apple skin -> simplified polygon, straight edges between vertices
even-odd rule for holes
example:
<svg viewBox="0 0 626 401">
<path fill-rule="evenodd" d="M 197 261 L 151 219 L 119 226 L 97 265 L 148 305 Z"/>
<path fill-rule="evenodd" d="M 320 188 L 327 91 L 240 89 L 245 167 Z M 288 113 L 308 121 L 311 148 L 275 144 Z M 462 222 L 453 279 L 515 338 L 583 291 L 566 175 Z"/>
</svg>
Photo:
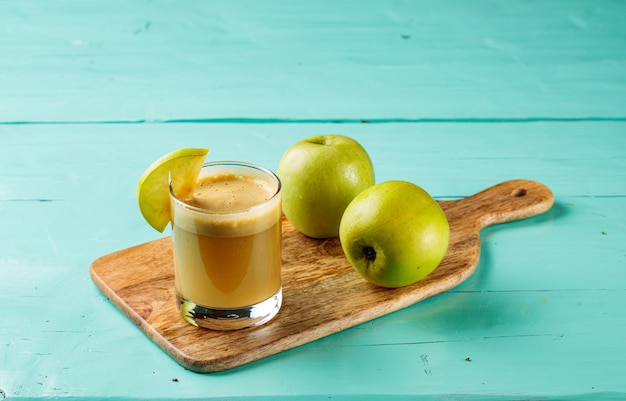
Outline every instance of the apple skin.
<svg viewBox="0 0 626 401">
<path fill-rule="evenodd" d="M 354 139 L 341 135 L 328 134 L 306 138 L 290 146 L 284 153 L 278 164 L 277 174 L 282 183 L 282 206 L 285 215 L 298 231 L 311 238 L 330 238 L 339 236 L 339 226 L 344 210 L 356 195 L 374 184 L 375 180 L 372 162 L 364 148 Z"/>
<path fill-rule="evenodd" d="M 340 241 L 345 254 L 352 266 L 368 281 L 378 286 L 391 288 L 407 286 L 420 280 L 432 272 L 439 264 L 447 252 L 450 233 L 447 217 L 437 202 L 425 191 L 415 184 L 404 181 L 387 181 L 375 185 L 361 192 L 349 205 L 345 211 L 340 224 Z"/>
</svg>

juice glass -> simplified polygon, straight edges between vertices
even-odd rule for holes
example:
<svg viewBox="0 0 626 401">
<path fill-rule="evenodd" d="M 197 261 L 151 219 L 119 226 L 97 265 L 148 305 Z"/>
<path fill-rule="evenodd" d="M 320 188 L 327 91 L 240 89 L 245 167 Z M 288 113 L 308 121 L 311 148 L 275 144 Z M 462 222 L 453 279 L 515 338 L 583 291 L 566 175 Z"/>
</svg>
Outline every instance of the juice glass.
<svg viewBox="0 0 626 401">
<path fill-rule="evenodd" d="M 205 164 L 200 172 L 193 196 L 187 199 L 179 199 L 170 188 L 175 266 L 175 279 L 177 306 L 182 316 L 190 323 L 204 328 L 220 330 L 232 330 L 256 326 L 271 320 L 278 312 L 282 303 L 281 272 L 281 183 L 277 176 L 268 169 L 249 163 L 233 161 L 220 161 Z"/>
</svg>

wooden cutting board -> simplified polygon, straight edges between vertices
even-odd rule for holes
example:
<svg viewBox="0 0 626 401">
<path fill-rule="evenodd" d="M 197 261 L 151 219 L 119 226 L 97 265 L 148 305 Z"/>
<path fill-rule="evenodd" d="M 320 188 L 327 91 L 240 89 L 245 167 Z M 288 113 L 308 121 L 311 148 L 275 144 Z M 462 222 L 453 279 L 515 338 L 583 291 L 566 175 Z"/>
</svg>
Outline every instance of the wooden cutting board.
<svg viewBox="0 0 626 401">
<path fill-rule="evenodd" d="M 102 292 L 154 342 L 185 368 L 198 372 L 215 372 L 225 370 L 287 350 L 409 306 L 417 302 L 455 287 L 471 275 L 478 264 L 480 249 L 479 231 L 483 227 L 533 216 L 548 211 L 554 202 L 552 193 L 548 188 L 536 182 L 524 180 L 503 182 L 467 198 L 450 201 L 439 201 L 449 220 L 451 233 L 449 249 L 444 259 L 434 272 L 415 285 L 394 289 L 380 288 L 367 283 L 350 265 L 344 255 L 338 239 L 316 240 L 302 236 L 287 220 L 283 219 L 283 305 L 278 315 L 270 322 L 257 328 L 226 332 L 201 329 L 186 323 L 178 314 L 175 303 L 172 242 L 169 237 L 140 245 L 104 256 L 94 261 L 90 269 L 92 279 Z"/>
</svg>

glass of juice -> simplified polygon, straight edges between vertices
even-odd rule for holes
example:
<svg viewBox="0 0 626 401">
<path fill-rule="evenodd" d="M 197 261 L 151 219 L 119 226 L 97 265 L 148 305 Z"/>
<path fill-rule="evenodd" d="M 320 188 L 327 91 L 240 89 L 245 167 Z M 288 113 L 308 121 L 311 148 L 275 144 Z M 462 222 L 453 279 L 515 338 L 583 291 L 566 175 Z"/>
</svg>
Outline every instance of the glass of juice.
<svg viewBox="0 0 626 401">
<path fill-rule="evenodd" d="M 232 330 L 258 326 L 272 319 L 278 312 L 282 303 L 281 272 L 281 182 L 275 174 L 266 168 L 245 162 L 231 161 L 219 161 L 205 164 L 200 172 L 193 195 L 186 199 L 179 199 L 170 187 L 175 267 L 175 280 L 177 305 L 181 314 L 189 323 L 205 328 L 219 330 Z"/>
</svg>

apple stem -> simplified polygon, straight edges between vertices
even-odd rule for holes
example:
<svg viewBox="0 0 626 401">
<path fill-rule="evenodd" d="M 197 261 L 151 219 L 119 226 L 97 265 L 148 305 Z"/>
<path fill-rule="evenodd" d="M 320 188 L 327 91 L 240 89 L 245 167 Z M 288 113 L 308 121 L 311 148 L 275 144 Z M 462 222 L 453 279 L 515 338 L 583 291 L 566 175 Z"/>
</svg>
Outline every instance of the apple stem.
<svg viewBox="0 0 626 401">
<path fill-rule="evenodd" d="M 365 258 L 370 261 L 374 261 L 376 258 L 376 251 L 371 247 L 364 247 L 363 249 Z"/>
</svg>

